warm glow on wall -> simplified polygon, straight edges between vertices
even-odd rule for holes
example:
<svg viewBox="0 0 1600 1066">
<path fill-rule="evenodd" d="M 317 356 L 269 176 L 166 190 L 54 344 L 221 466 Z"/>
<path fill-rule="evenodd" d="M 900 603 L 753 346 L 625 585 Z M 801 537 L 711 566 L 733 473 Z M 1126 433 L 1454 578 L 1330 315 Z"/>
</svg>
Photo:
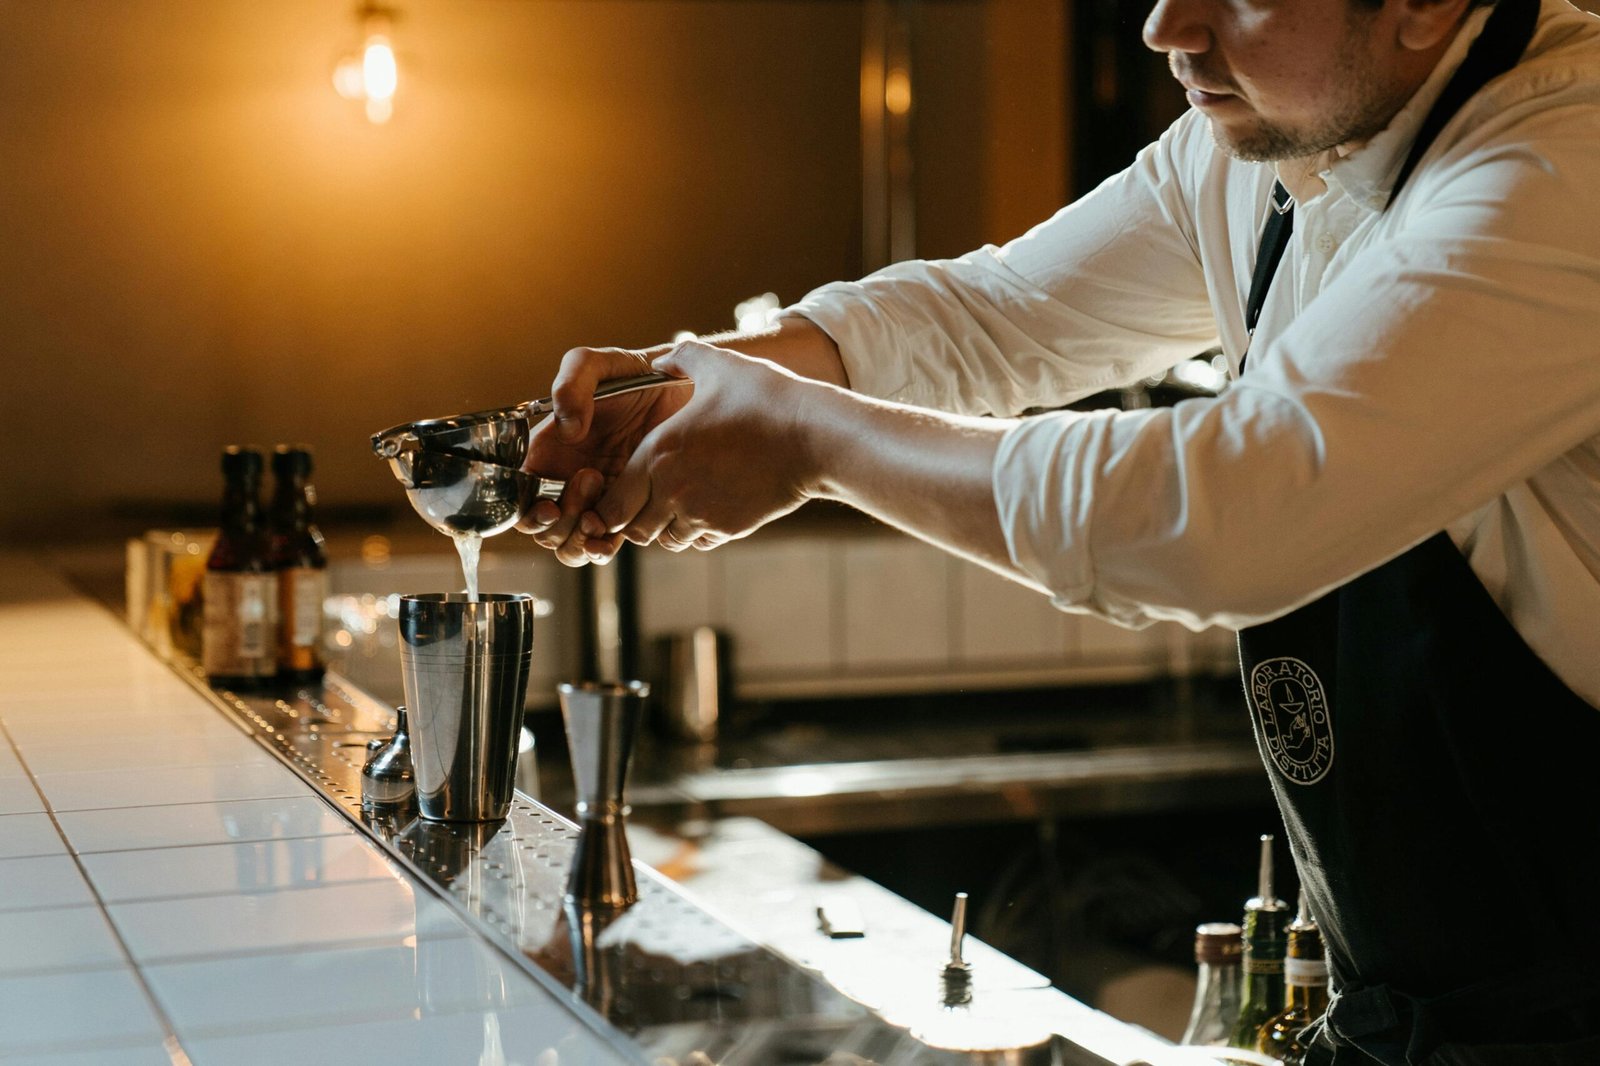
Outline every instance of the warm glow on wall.
<svg viewBox="0 0 1600 1066">
<path fill-rule="evenodd" d="M 912 102 L 912 90 L 910 73 L 906 68 L 896 67 L 888 72 L 884 85 L 884 104 L 889 113 L 899 117 L 910 113 Z"/>
<path fill-rule="evenodd" d="M 364 101 L 367 118 L 375 124 L 387 123 L 393 112 L 393 99 L 399 84 L 398 66 L 391 38 L 391 28 L 394 17 L 393 10 L 368 3 L 358 10 L 363 39 L 359 51 L 346 54 L 337 64 L 333 78 L 335 89 L 347 99 Z"/>
</svg>

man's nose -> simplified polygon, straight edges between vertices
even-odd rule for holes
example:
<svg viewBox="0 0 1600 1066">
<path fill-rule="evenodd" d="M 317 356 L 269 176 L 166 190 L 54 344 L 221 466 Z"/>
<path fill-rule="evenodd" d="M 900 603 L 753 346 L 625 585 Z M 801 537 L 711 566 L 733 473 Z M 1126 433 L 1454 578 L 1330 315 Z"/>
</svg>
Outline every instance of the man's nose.
<svg viewBox="0 0 1600 1066">
<path fill-rule="evenodd" d="M 1157 0 L 1143 27 L 1143 40 L 1147 47 L 1155 51 L 1169 53 L 1177 52 L 1198 53 L 1207 51 L 1213 43 L 1206 13 L 1210 5 L 1208 0 Z"/>
</svg>

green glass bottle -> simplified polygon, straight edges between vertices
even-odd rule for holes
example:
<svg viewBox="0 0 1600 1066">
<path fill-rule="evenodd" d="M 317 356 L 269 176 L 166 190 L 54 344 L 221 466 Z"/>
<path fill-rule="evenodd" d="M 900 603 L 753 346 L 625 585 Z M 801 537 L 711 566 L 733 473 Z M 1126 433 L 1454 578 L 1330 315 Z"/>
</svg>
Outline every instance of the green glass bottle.
<svg viewBox="0 0 1600 1066">
<path fill-rule="evenodd" d="M 1257 1048 L 1260 1029 L 1283 1009 L 1285 1000 L 1284 963 L 1287 945 L 1286 932 L 1290 914 L 1287 904 L 1273 894 L 1273 836 L 1262 835 L 1258 882 L 1258 895 L 1246 902 L 1243 926 L 1244 952 L 1243 964 L 1244 988 L 1239 1017 L 1229 1041 L 1231 1047 L 1253 1051 Z"/>
<path fill-rule="evenodd" d="M 1303 890 L 1300 896 L 1298 917 L 1289 928 L 1284 974 L 1286 990 L 1286 1007 L 1263 1026 L 1258 1035 L 1257 1049 L 1279 1060 L 1286 1066 L 1302 1066 L 1307 1048 L 1301 1041 L 1301 1034 L 1322 1016 L 1328 1005 L 1328 973 L 1320 930 L 1311 913 Z"/>
</svg>

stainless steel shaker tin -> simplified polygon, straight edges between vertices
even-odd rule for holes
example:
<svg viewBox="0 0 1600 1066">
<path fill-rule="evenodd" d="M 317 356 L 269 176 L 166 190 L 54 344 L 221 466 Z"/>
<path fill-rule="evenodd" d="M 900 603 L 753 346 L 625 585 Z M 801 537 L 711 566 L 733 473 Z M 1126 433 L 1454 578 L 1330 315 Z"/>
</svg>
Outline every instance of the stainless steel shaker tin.
<svg viewBox="0 0 1600 1066">
<path fill-rule="evenodd" d="M 475 601 L 458 592 L 401 596 L 399 616 L 401 663 L 411 735 L 411 746 L 418 810 L 424 818 L 441 821 L 484 821 L 502 819 L 509 812 L 526 689 L 531 667 L 535 597 L 527 594 L 483 594 Z"/>
</svg>

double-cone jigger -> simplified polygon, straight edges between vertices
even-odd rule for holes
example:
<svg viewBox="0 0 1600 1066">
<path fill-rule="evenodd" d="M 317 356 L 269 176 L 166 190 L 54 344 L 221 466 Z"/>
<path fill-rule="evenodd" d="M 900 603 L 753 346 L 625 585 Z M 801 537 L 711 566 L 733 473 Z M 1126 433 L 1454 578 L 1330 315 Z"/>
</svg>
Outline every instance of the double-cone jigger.
<svg viewBox="0 0 1600 1066">
<path fill-rule="evenodd" d="M 567 883 L 566 901 L 578 907 L 619 912 L 637 901 L 637 888 L 624 829 L 629 809 L 625 802 L 625 783 L 644 702 L 650 693 L 648 683 L 636 682 L 560 684 L 558 690 L 574 774 L 580 832 Z"/>
</svg>

